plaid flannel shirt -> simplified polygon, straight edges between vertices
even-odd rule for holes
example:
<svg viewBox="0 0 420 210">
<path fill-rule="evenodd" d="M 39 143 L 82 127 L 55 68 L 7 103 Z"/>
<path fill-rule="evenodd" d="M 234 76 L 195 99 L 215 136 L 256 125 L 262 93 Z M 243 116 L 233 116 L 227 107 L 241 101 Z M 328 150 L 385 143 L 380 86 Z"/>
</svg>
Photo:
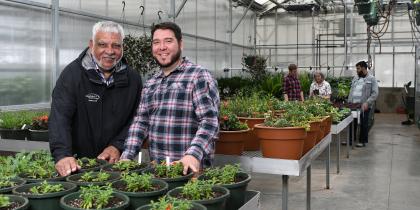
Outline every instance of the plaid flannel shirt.
<svg viewBox="0 0 420 210">
<path fill-rule="evenodd" d="M 301 91 L 300 83 L 299 79 L 293 76 L 288 74 L 284 79 L 283 84 L 283 94 L 287 94 L 289 102 L 290 101 L 300 101 L 301 99 L 300 95 Z"/>
<path fill-rule="evenodd" d="M 185 155 L 192 155 L 201 161 L 201 166 L 206 167 L 210 166 L 214 157 L 214 145 L 215 141 L 218 137 L 219 125 L 218 121 L 219 95 L 216 82 L 207 70 L 198 65 L 196 65 L 184 58 L 181 64 L 172 72 L 169 75 L 165 76 L 162 71 L 148 80 L 142 91 L 141 101 L 138 109 L 137 114 L 134 118 L 129 130 L 125 145 L 125 150 L 122 154 L 121 159 L 133 159 L 137 154 L 144 140 L 148 137 L 149 143 L 149 152 L 151 160 L 161 161 L 165 160 L 167 156 L 173 161 L 179 160 Z"/>
</svg>

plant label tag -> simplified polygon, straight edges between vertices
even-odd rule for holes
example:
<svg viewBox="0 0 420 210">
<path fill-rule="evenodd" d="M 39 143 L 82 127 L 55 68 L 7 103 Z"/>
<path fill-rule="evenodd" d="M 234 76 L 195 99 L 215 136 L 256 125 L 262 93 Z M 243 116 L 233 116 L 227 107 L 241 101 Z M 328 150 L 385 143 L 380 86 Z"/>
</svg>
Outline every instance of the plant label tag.
<svg viewBox="0 0 420 210">
<path fill-rule="evenodd" d="M 138 163 L 141 164 L 142 158 L 142 152 L 139 152 L 138 155 Z"/>
<path fill-rule="evenodd" d="M 28 126 L 25 124 L 23 124 L 21 128 L 21 130 L 23 130 L 27 128 Z"/>
<path fill-rule="evenodd" d="M 168 156 L 166 156 L 166 165 L 168 169 L 170 166 L 170 157 Z"/>
</svg>

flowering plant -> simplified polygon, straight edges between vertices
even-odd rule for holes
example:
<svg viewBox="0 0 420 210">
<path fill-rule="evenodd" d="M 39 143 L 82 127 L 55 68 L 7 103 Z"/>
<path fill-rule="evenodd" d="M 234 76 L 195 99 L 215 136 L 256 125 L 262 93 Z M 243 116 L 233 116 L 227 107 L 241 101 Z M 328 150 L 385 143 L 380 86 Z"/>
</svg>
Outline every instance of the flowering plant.
<svg viewBox="0 0 420 210">
<path fill-rule="evenodd" d="M 245 123 L 240 122 L 237 116 L 222 106 L 220 114 L 220 118 L 219 121 L 220 125 L 220 129 L 224 131 L 230 131 L 247 130 L 248 128 L 247 124 Z"/>
<path fill-rule="evenodd" d="M 44 116 L 40 116 L 33 118 L 32 123 L 32 129 L 37 130 L 48 130 L 48 115 L 42 115 Z"/>
</svg>

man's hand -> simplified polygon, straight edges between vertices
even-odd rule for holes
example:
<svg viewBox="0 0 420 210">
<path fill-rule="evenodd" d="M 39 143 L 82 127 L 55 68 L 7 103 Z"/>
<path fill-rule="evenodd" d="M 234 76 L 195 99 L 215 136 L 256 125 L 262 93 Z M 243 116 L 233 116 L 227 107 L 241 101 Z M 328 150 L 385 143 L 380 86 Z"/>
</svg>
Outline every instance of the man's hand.
<svg viewBox="0 0 420 210">
<path fill-rule="evenodd" d="M 179 162 L 182 162 L 184 168 L 183 170 L 183 174 L 186 175 L 188 171 L 188 169 L 190 169 L 194 172 L 192 173 L 198 173 L 200 169 L 200 161 L 193 156 L 191 155 L 185 155 L 181 160 L 180 158 Z"/>
<path fill-rule="evenodd" d="M 369 103 L 363 103 L 361 107 L 363 111 L 367 111 L 369 107 L 368 104 Z"/>
<path fill-rule="evenodd" d="M 97 158 L 99 159 L 106 160 L 110 163 L 113 163 L 118 162 L 119 159 L 121 154 L 117 148 L 113 146 L 109 146 L 105 148 L 101 154 L 99 154 Z"/>
<path fill-rule="evenodd" d="M 71 174 L 71 173 L 76 171 L 80 169 L 81 168 L 77 163 L 76 159 L 73 157 L 67 157 L 60 159 L 55 165 L 56 170 L 57 170 L 61 177 L 62 176 L 66 176 Z"/>
</svg>

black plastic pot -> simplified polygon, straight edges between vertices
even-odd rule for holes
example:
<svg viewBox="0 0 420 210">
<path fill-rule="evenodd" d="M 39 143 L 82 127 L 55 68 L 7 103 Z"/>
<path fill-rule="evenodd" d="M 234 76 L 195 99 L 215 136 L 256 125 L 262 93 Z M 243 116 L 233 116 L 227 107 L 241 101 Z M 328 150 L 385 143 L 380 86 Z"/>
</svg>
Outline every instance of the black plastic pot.
<svg viewBox="0 0 420 210">
<path fill-rule="evenodd" d="M 2 139 L 19 140 L 24 140 L 28 138 L 29 138 L 29 133 L 27 129 L 23 130 L 11 129 L 6 129 L 0 128 L 0 135 Z"/>
<path fill-rule="evenodd" d="M 171 190 L 177 187 L 180 187 L 185 185 L 193 176 L 194 175 L 192 171 L 191 173 L 187 174 L 187 175 L 175 178 L 163 178 L 157 177 L 155 178 L 160 179 L 168 183 L 168 190 Z M 149 173 L 154 174 L 154 168 L 150 168 L 146 170 L 142 173 Z"/>
<path fill-rule="evenodd" d="M 56 175 L 56 176 L 52 178 L 43 179 L 39 178 L 41 179 L 28 178 L 21 174 L 19 174 L 18 177 L 23 179 L 26 180 L 27 183 L 34 183 L 41 182 L 45 180 L 49 182 L 52 181 L 50 182 L 60 181 L 64 181 L 66 177 L 62 177 L 57 174 Z"/>
<path fill-rule="evenodd" d="M 16 185 L 11 187 L 0 188 L 0 194 L 7 194 L 12 192 L 12 189 L 22 185 L 26 183 L 26 180 L 23 179 L 18 177 L 14 177 L 16 178 L 11 178 L 10 180 L 15 183 L 16 183 Z"/>
<path fill-rule="evenodd" d="M 33 141 L 41 141 L 48 142 L 49 140 L 49 131 L 47 130 L 31 130 L 31 129 L 29 130 L 30 136 L 30 140 Z"/>
<path fill-rule="evenodd" d="M 80 194 L 80 192 L 77 192 L 73 193 L 66 195 L 60 199 L 60 205 L 62 209 L 67 210 L 82 210 L 84 209 L 78 208 L 76 208 L 67 204 L 70 201 L 79 198 Z M 113 196 L 120 198 L 124 201 L 122 205 L 110 208 L 105 208 L 102 210 L 122 210 L 126 209 L 129 205 L 129 198 L 125 195 L 121 193 L 115 192 L 114 191 Z"/>
<path fill-rule="evenodd" d="M 189 210 L 207 210 L 207 209 L 204 205 L 194 202 L 192 202 L 193 207 Z M 135 210 L 150 210 L 152 206 L 150 205 L 152 204 L 147 204 L 149 205 L 145 205 L 138 208 Z"/>
<path fill-rule="evenodd" d="M 117 180 L 120 179 L 120 174 L 118 173 L 108 172 L 104 172 L 110 174 L 110 176 L 108 180 L 107 181 L 99 182 L 87 182 L 79 181 L 79 180 L 84 173 L 81 173 L 68 176 L 66 179 L 67 182 L 73 183 L 79 186 L 98 185 L 103 186 L 101 185 L 105 185 L 109 183 Z M 99 173 L 100 172 L 92 172 L 93 175 L 95 175 Z"/>
<path fill-rule="evenodd" d="M 89 171 L 98 171 L 103 167 L 109 164 L 106 160 L 99 159 L 95 160 L 99 163 L 99 166 L 94 167 L 90 168 L 83 168 L 77 171 L 79 173 L 81 173 Z"/>
<path fill-rule="evenodd" d="M 12 190 L 13 194 L 20 195 L 24 197 L 28 198 L 30 207 L 31 210 L 57 210 L 61 209 L 59 203 L 60 198 L 65 195 L 69 193 L 73 192 L 77 190 L 77 185 L 73 184 L 74 183 L 62 182 L 48 182 L 51 183 L 58 184 L 62 184 L 65 190 L 60 192 L 50 193 L 40 195 L 28 194 L 27 193 L 31 187 L 40 185 L 42 183 L 36 183 L 26 184 L 18 187 Z"/>
<path fill-rule="evenodd" d="M 168 189 L 168 184 L 162 180 L 156 179 L 152 179 L 152 185 L 155 186 L 159 186 L 159 190 L 146 192 L 128 192 L 119 190 L 114 187 L 124 185 L 125 185 L 125 181 L 121 180 L 115 181 L 111 184 L 114 189 L 114 191 L 127 195 L 130 199 L 130 204 L 128 209 L 133 210 L 134 210 L 139 207 L 150 203 L 150 201 L 154 201 L 158 200 L 158 198 L 166 193 Z"/>
<path fill-rule="evenodd" d="M 132 172 L 141 174 L 144 171 L 152 167 L 149 164 L 145 163 L 139 165 L 139 168 L 133 169 L 134 170 L 124 171 L 125 172 Z M 102 169 L 105 171 L 120 173 L 123 171 L 119 171 L 112 168 L 114 164 L 109 164 L 105 165 Z"/>
<path fill-rule="evenodd" d="M 15 202 L 20 204 L 19 207 L 18 207 L 13 210 L 24 210 L 28 209 L 29 205 L 29 200 L 25 197 L 17 195 L 4 195 L 8 197 L 10 202 Z"/>
<path fill-rule="evenodd" d="M 226 209 L 229 210 L 236 210 L 243 206 L 245 202 L 245 194 L 248 183 L 251 181 L 251 176 L 248 174 L 244 172 L 240 172 L 235 176 L 239 179 L 243 181 L 231 184 L 219 185 L 226 188 L 230 191 L 230 196 L 227 201 L 226 204 Z M 201 180 L 206 180 L 206 179 L 205 175 L 202 175 L 197 178 Z"/>
<path fill-rule="evenodd" d="M 213 186 L 212 188 L 213 192 L 217 192 L 223 194 L 220 196 L 212 199 L 206 200 L 193 200 L 193 202 L 196 202 L 201 204 L 205 206 L 209 210 L 222 210 L 226 209 L 227 210 L 231 210 L 224 207 L 226 207 L 226 202 L 230 195 L 229 191 L 227 188 L 219 186 Z M 176 198 L 180 198 L 178 196 L 182 191 L 182 187 L 177 187 L 177 188 L 170 190 L 167 194 L 168 196 Z"/>
</svg>

